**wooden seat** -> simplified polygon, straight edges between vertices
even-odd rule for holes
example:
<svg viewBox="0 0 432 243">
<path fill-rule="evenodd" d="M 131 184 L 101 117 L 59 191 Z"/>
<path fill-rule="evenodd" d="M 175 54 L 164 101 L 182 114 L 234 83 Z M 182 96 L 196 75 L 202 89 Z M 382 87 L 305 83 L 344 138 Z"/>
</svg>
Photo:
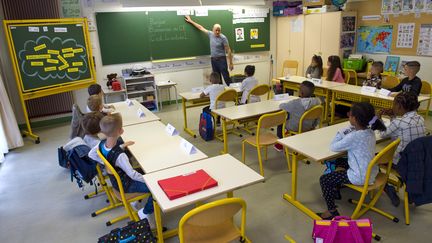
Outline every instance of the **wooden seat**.
<svg viewBox="0 0 432 243">
<path fill-rule="evenodd" d="M 422 87 L 420 93 L 420 94 L 425 95 L 427 95 L 431 97 L 432 99 L 432 85 L 427 81 L 423 80 L 422 83 Z M 431 100 L 430 98 L 427 102 L 425 107 L 421 109 L 419 107 L 418 113 L 423 115 L 425 119 L 428 117 L 429 110 L 431 102 Z"/>
<path fill-rule="evenodd" d="M 264 172 L 262 162 L 261 149 L 263 146 L 265 153 L 265 160 L 267 160 L 267 147 L 276 143 L 277 141 L 277 137 L 273 135 L 273 136 L 269 135 L 266 129 L 281 125 L 284 132 L 286 123 L 287 113 L 283 110 L 281 111 L 267 114 L 263 115 L 259 118 L 256 133 L 256 135 L 247 138 L 243 140 L 242 145 L 242 160 L 245 164 L 245 145 L 246 143 L 256 147 L 258 155 L 258 159 L 260 168 L 260 174 L 264 177 Z M 290 172 L 291 168 L 289 162 L 287 157 L 288 169 Z M 285 156 L 288 157 L 287 151 L 288 151 L 285 147 Z"/>
<path fill-rule="evenodd" d="M 182 217 L 179 223 L 179 237 L 180 243 L 211 243 L 230 242 L 238 239 L 242 242 L 250 242 L 245 235 L 246 219 L 246 204 L 244 200 L 239 198 L 227 198 L 202 205 L 190 211 Z M 241 224 L 239 229 L 235 224 L 233 218 L 240 210 L 241 212 Z"/>
<path fill-rule="evenodd" d="M 364 185 L 359 185 L 345 184 L 345 186 L 354 190 L 361 192 L 361 196 L 358 201 L 350 199 L 348 201 L 357 205 L 351 217 L 353 219 L 357 219 L 370 210 L 378 213 L 394 221 L 394 222 L 398 222 L 400 220 L 398 218 L 375 207 L 375 205 L 381 195 L 388 180 L 392 166 L 393 156 L 399 143 L 400 143 L 400 139 L 397 139 L 388 145 L 372 159 L 368 166 L 367 173 L 366 171 L 365 181 L 369 182 L 370 180 L 372 169 L 380 165 L 385 167 L 385 173 L 379 172 L 375 179 L 374 183 L 371 185 L 366 184 Z M 365 199 L 367 195 L 370 191 L 374 191 L 374 195 L 369 202 L 370 203 L 365 203 Z"/>
<path fill-rule="evenodd" d="M 98 155 L 103 162 L 107 171 L 107 173 L 114 176 L 116 180 L 119 190 L 115 190 L 113 187 L 113 195 L 122 203 L 125 210 L 127 214 L 119 217 L 114 220 L 108 221 L 105 225 L 109 226 L 118 221 L 129 218 L 129 220 L 138 222 L 139 218 L 136 211 L 131 207 L 130 203 L 137 201 L 142 200 L 150 196 L 150 193 L 125 193 L 120 177 L 112 166 L 101 153 L 100 149 L 98 149 L 97 152 Z"/>
<path fill-rule="evenodd" d="M 400 83 L 400 81 L 397 77 L 393 76 L 385 76 L 382 81 L 381 88 L 388 89 L 390 89 L 396 86 Z"/>
</svg>

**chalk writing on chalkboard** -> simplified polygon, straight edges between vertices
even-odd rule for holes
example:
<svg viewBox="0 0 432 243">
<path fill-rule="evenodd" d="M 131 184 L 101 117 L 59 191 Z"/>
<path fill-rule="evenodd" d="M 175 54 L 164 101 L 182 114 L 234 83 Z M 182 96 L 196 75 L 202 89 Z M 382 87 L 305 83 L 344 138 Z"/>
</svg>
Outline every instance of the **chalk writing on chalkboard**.
<svg viewBox="0 0 432 243">
<path fill-rule="evenodd" d="M 19 63 L 23 74 L 29 77 L 38 77 L 39 80 L 56 79 L 67 79 L 72 81 L 80 79 L 82 74 L 85 74 L 88 70 L 87 56 L 85 46 L 78 44 L 76 40 L 72 38 L 64 39 L 64 40 L 58 37 L 51 38 L 46 36 L 41 36 L 35 40 L 27 40 L 18 54 Z"/>
</svg>

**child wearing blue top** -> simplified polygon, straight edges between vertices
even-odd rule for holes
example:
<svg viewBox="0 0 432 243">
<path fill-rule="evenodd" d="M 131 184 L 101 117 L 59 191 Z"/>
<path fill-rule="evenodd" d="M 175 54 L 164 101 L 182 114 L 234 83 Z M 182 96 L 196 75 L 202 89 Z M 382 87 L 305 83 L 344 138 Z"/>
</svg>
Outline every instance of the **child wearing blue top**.
<svg viewBox="0 0 432 243">
<path fill-rule="evenodd" d="M 320 176 L 320 183 L 323 195 L 327 205 L 328 211 L 317 215 L 324 219 L 331 219 L 339 215 L 335 201 L 336 196 L 340 187 L 345 184 L 363 185 L 364 183 L 373 184 L 375 178 L 378 173 L 378 168 L 374 168 L 371 174 L 370 181 L 365 182 L 365 179 L 369 163 L 374 157 L 376 140 L 374 130 L 385 131 L 386 127 L 379 118 L 375 115 L 375 111 L 372 105 L 366 102 L 354 103 L 348 115 L 351 126 L 347 128 L 337 132 L 336 136 L 332 142 L 330 149 L 336 152 L 347 151 L 348 155 L 347 159 L 337 160 L 336 170 L 328 174 Z"/>
</svg>

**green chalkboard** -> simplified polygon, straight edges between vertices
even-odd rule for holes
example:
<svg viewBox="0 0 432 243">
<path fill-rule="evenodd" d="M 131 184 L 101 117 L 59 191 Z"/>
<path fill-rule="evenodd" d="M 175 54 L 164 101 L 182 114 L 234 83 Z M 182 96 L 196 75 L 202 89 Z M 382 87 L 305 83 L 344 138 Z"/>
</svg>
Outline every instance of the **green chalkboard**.
<svg viewBox="0 0 432 243">
<path fill-rule="evenodd" d="M 96 13 L 96 20 L 98 31 L 99 42 L 100 46 L 103 65 L 144 61 L 147 61 L 151 59 L 148 32 L 148 15 L 144 12 L 108 12 L 106 13 Z"/>
<path fill-rule="evenodd" d="M 235 40 L 235 43 L 232 45 L 235 52 L 238 53 L 256 51 L 270 51 L 270 19 L 267 14 L 267 18 L 264 18 L 264 22 L 250 23 L 239 23 L 233 25 L 234 34 L 238 28 L 242 29 L 244 33 L 244 41 L 239 41 Z"/>
<path fill-rule="evenodd" d="M 8 37 L 13 51 L 16 68 L 18 72 L 21 83 L 22 93 L 80 82 L 85 82 L 93 80 L 93 71 L 92 62 L 89 58 L 88 42 L 87 42 L 85 22 L 78 21 L 69 23 L 48 23 L 11 24 L 7 25 L 8 31 Z"/>
<path fill-rule="evenodd" d="M 209 39 L 207 35 L 184 21 L 184 16 L 177 15 L 177 11 L 142 11 L 140 12 L 112 12 L 96 13 L 96 20 L 103 66 L 104 65 L 175 58 L 208 55 L 210 54 Z M 219 23 L 222 27 L 222 32 L 228 39 L 231 49 L 235 52 L 265 51 L 269 50 L 270 34 L 269 17 L 265 18 L 265 21 L 261 23 L 233 24 L 233 15 L 231 11 L 227 10 L 208 10 L 208 16 L 192 16 L 193 20 L 205 27 L 210 31 L 215 23 Z M 257 28 L 259 32 L 259 39 L 247 39 L 242 42 L 235 42 L 234 28 L 238 27 L 242 27 L 248 30 L 252 28 Z"/>
</svg>

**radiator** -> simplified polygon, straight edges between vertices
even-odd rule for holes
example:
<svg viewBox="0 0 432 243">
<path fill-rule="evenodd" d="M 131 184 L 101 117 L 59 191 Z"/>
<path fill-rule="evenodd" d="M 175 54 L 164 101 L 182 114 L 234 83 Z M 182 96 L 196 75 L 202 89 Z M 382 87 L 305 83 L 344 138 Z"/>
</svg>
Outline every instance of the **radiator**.
<svg viewBox="0 0 432 243">
<path fill-rule="evenodd" d="M 0 0 L 4 14 L 4 18 L 8 20 L 35 19 L 47 19 L 60 18 L 59 4 L 58 0 Z M 58 94 L 25 101 L 29 118 L 34 118 L 52 115 L 56 115 L 66 113 L 70 113 L 74 102 L 72 92 L 67 92 Z"/>
</svg>

